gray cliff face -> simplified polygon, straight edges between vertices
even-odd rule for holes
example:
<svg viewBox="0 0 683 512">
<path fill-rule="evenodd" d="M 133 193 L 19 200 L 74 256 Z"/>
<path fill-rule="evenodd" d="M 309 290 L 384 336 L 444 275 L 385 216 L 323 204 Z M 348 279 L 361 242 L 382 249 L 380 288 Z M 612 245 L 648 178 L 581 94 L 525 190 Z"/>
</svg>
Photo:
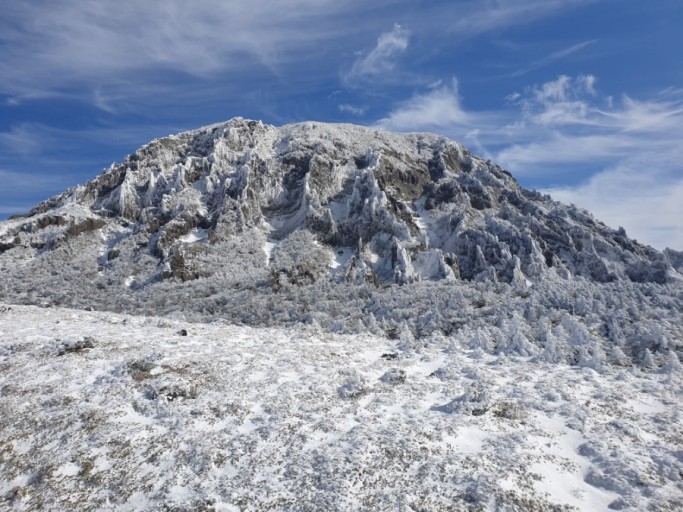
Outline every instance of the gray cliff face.
<svg viewBox="0 0 683 512">
<path fill-rule="evenodd" d="M 358 126 L 305 123 L 279 127 L 238 119 L 151 142 L 83 186 L 68 191 L 37 206 L 26 216 L 7 221 L 0 229 L 0 257 L 39 258 L 76 244 L 89 247 L 81 253 L 97 260 L 99 277 L 109 274 L 109 280 L 124 279 L 118 268 L 126 264 L 137 269 L 136 283 L 141 286 L 163 279 L 191 280 L 218 272 L 221 259 L 241 258 L 234 241 L 248 239 L 261 248 L 260 263 L 277 280 L 354 280 L 403 284 L 421 280 L 495 280 L 518 284 L 550 277 L 583 276 L 598 283 L 623 280 L 660 283 L 681 280 L 681 254 L 671 250 L 662 253 L 629 239 L 622 229 L 613 230 L 592 217 L 588 212 L 553 201 L 550 197 L 521 188 L 511 175 L 496 165 L 472 155 L 458 143 L 430 134 L 392 134 Z M 252 247 L 249 258 L 258 266 Z"/>
</svg>

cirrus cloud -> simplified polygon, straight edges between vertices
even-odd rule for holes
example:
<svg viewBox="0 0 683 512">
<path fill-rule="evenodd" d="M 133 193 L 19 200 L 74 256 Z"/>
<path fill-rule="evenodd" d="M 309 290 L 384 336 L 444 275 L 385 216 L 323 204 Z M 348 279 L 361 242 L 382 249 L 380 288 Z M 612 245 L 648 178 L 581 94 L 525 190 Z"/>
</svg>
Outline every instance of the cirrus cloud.
<svg viewBox="0 0 683 512">
<path fill-rule="evenodd" d="M 247 3 L 212 0 L 198 0 L 191 3 L 174 0 L 140 2 L 133 0 L 106 2 L 72 0 L 34 1 L 4 4 L 0 25 L 0 42 L 3 48 L 0 58 L 0 93 L 19 98 L 47 97 L 72 94 L 76 90 L 96 91 L 103 85 L 130 95 L 139 87 L 146 89 L 156 84 L 191 76 L 207 78 L 218 73 L 269 70 L 277 74 L 280 67 L 296 61 L 311 60 L 321 42 L 340 41 L 355 31 L 337 20 L 349 21 L 370 8 L 356 0 L 341 2 L 330 0 L 289 0 L 281 2 L 254 0 Z M 384 5 L 392 0 L 381 0 L 372 7 Z"/>
<path fill-rule="evenodd" d="M 365 54 L 361 54 L 354 62 L 348 72 L 343 74 L 343 80 L 348 86 L 353 86 L 371 81 L 387 82 L 391 80 L 396 69 L 396 59 L 409 47 L 409 31 L 400 25 L 396 23 L 391 30 L 381 34 L 378 38 L 375 47 Z"/>
<path fill-rule="evenodd" d="M 679 161 L 672 161 L 672 154 L 661 155 L 649 154 L 633 160 L 622 162 L 616 166 L 598 173 L 579 185 L 545 189 L 552 197 L 563 202 L 576 204 L 591 211 L 599 219 L 614 227 L 626 225 L 629 236 L 660 249 L 668 247 L 679 250 L 683 250 L 683 178 Z M 677 160 L 683 156 L 678 153 Z"/>
</svg>

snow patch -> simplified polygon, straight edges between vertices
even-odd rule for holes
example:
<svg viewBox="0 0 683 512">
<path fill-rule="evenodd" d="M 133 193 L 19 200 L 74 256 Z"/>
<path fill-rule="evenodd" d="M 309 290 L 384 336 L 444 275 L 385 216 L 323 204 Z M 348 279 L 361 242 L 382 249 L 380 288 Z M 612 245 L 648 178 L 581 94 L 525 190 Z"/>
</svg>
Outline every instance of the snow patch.
<svg viewBox="0 0 683 512">
<path fill-rule="evenodd" d="M 263 250 L 266 256 L 266 262 L 268 263 L 271 261 L 273 252 L 276 247 L 278 242 L 274 240 L 270 239 L 266 239 L 263 246 Z"/>
<path fill-rule="evenodd" d="M 332 255 L 330 261 L 330 268 L 334 270 L 339 269 L 345 269 L 348 265 L 351 259 L 356 253 L 356 249 L 351 247 L 338 247 L 333 249 Z"/>
<path fill-rule="evenodd" d="M 207 240 L 208 236 L 208 230 L 198 228 L 193 230 L 189 233 L 179 238 L 179 241 L 183 243 L 190 243 L 201 242 Z"/>
</svg>

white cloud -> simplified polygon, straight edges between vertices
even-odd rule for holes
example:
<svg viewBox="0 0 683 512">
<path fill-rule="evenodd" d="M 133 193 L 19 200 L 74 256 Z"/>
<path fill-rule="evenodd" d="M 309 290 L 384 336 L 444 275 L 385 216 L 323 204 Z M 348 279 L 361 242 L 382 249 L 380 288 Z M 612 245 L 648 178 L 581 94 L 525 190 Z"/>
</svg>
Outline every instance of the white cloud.
<svg viewBox="0 0 683 512">
<path fill-rule="evenodd" d="M 0 146 L 6 154 L 11 153 L 26 156 L 34 156 L 40 154 L 46 149 L 53 145 L 55 141 L 49 130 L 44 125 L 33 123 L 21 123 L 11 127 L 8 131 L 0 132 Z"/>
<path fill-rule="evenodd" d="M 508 96 L 508 100 L 520 106 L 523 112 L 525 121 L 535 124 L 550 126 L 591 123 L 587 118 L 592 107 L 588 99 L 596 94 L 594 87 L 596 79 L 591 75 L 580 75 L 574 78 L 562 74 L 555 80 L 529 87 L 525 90 L 524 94 L 514 93 Z"/>
<path fill-rule="evenodd" d="M 263 78 L 300 79 L 302 70 L 323 69 L 333 59 L 350 53 L 361 42 L 368 44 L 367 34 L 376 34 L 400 16 L 428 38 L 435 34 L 453 38 L 473 37 L 485 32 L 538 20 L 592 0 L 519 0 L 515 2 L 486 2 L 467 0 L 453 4 L 412 5 L 394 0 L 343 0 L 253 0 L 246 2 L 207 0 L 184 2 L 180 0 L 99 2 L 88 0 L 57 0 L 50 2 L 28 0 L 5 3 L 0 19 L 0 95 L 8 96 L 7 103 L 17 104 L 34 98 L 59 97 L 88 101 L 108 112 L 119 112 L 121 102 L 163 97 L 173 104 L 190 77 L 197 80 L 190 89 L 196 95 L 198 84 L 220 97 L 236 83 L 263 83 Z M 350 78 L 380 81 L 389 76 L 415 84 L 424 78 L 412 76 L 404 69 L 398 74 L 397 60 L 410 44 L 407 31 L 397 25 L 380 36 L 373 48 L 361 55 L 348 72 Z M 220 79 L 223 91 L 216 91 L 214 79 Z"/>
<path fill-rule="evenodd" d="M 456 3 L 446 3 L 435 6 L 420 6 L 411 10 L 401 9 L 409 14 L 410 24 L 431 36 L 435 33 L 448 37 L 464 40 L 479 36 L 484 33 L 500 31 L 512 27 L 529 24 L 543 18 L 555 15 L 572 8 L 591 3 L 598 0 L 527 0 L 484 2 L 477 0 L 464 0 Z M 416 84 L 422 84 L 430 78 L 416 76 L 405 70 L 400 70 L 397 64 L 399 57 L 408 49 L 410 33 L 399 24 L 395 24 L 392 30 L 381 34 L 372 50 L 361 53 L 350 68 L 342 73 L 342 79 L 347 86 L 352 87 L 369 83 L 379 83 L 396 82 Z M 596 41 L 587 41 L 559 51 L 534 64 L 538 67 L 572 54 Z"/>
<path fill-rule="evenodd" d="M 555 80 L 527 88 L 523 93 L 516 93 L 508 97 L 514 105 L 520 109 L 519 113 L 509 112 L 510 121 L 504 129 L 508 142 L 501 147 L 496 156 L 497 160 L 518 174 L 530 176 L 547 172 L 548 164 L 562 163 L 613 162 L 637 157 L 648 151 L 655 151 L 665 154 L 677 148 L 683 135 L 683 94 L 677 95 L 670 93 L 643 101 L 636 100 L 624 95 L 619 103 L 610 97 L 602 97 L 596 89 L 596 77 L 589 75 L 582 75 L 577 77 L 560 76 Z"/>
<path fill-rule="evenodd" d="M 564 77 L 529 89 L 516 100 L 522 107 L 522 120 L 514 136 L 527 141 L 503 148 L 496 157 L 516 174 L 529 176 L 546 174 L 556 167 L 574 163 L 579 171 L 589 166 L 603 168 L 580 185 L 557 187 L 549 191 L 556 199 L 577 204 L 590 210 L 600 219 L 613 226 L 623 225 L 633 237 L 661 249 L 667 246 L 683 250 L 683 150 L 680 143 L 683 138 L 683 94 L 670 89 L 664 94 L 640 102 L 625 95 L 620 102 L 600 96 L 595 87 L 596 79 L 590 75 L 574 78 Z"/>
<path fill-rule="evenodd" d="M 553 166 L 560 164 L 569 164 L 606 163 L 633 151 L 636 146 L 640 144 L 639 139 L 632 137 L 621 137 L 613 135 L 575 135 L 554 131 L 541 139 L 521 144 L 509 144 L 498 151 L 495 157 L 496 161 L 513 170 L 515 175 L 524 176 L 544 175 L 553 174 Z M 555 172 L 567 172 L 565 167 Z"/>
<path fill-rule="evenodd" d="M 359 56 L 353 64 L 348 73 L 344 74 L 343 78 L 347 85 L 353 86 L 357 82 L 362 82 L 370 80 L 375 81 L 385 82 L 391 79 L 392 75 L 396 68 L 396 58 L 408 48 L 409 44 L 409 32 L 404 28 L 397 24 L 395 24 L 392 30 L 384 33 L 380 35 L 374 48 L 366 54 Z"/>
<path fill-rule="evenodd" d="M 11 2 L 4 6 L 0 22 L 0 93 L 19 98 L 30 98 L 70 94 L 75 90 L 86 90 L 93 101 L 99 100 L 94 92 L 103 85 L 110 89 L 123 89 L 129 96 L 144 84 L 168 82 L 168 73 L 174 73 L 176 81 L 184 76 L 209 77 L 219 73 L 276 69 L 294 61 L 309 62 L 320 50 L 322 42 L 345 41 L 363 29 L 352 21 L 370 9 L 392 1 L 380 0 L 371 6 L 356 0 L 341 2 L 333 0 L 307 0 L 228 2 L 221 0 L 197 0 L 190 3 L 179 0 L 151 1 L 124 0 L 109 2 L 59 0 L 54 2 Z"/>
<path fill-rule="evenodd" d="M 450 84 L 433 88 L 425 94 L 417 95 L 397 106 L 387 117 L 380 120 L 375 124 L 379 127 L 387 130 L 408 131 L 415 131 L 441 129 L 447 129 L 451 130 L 456 126 L 467 126 L 471 129 L 476 127 L 472 125 L 475 119 L 462 108 L 458 90 L 457 80 L 453 79 Z"/>
<path fill-rule="evenodd" d="M 521 117 L 510 124 L 510 140 L 518 141 L 502 147 L 494 158 L 518 176 L 531 178 L 569 172 L 567 181 L 572 181 L 569 166 L 574 165 L 577 173 L 588 169 L 601 169 L 579 185 L 555 187 L 548 191 L 553 197 L 564 202 L 572 202 L 593 212 L 597 217 L 613 227 L 623 226 L 632 237 L 661 249 L 668 247 L 683 249 L 683 152 L 679 141 L 683 139 L 683 94 L 672 90 L 644 101 L 636 100 L 624 95 L 619 102 L 601 96 L 597 90 L 595 77 L 587 75 L 574 78 L 562 76 L 556 80 L 532 87 L 515 97 L 514 103 L 521 108 Z"/>
<path fill-rule="evenodd" d="M 655 133 L 664 134 L 671 131 L 681 133 L 683 114 L 683 91 L 677 99 L 658 99 L 646 101 L 637 101 L 625 95 L 622 101 L 623 109 L 602 110 L 598 112 L 606 119 L 606 123 L 613 127 L 618 128 L 626 132 Z"/>
<path fill-rule="evenodd" d="M 450 32 L 471 36 L 515 26 L 525 25 L 533 22 L 541 18 L 551 16 L 563 11 L 586 4 L 593 3 L 598 0 L 514 0 L 516 1 L 468 2 L 463 7 L 463 14 L 456 19 L 449 28 Z"/>
<path fill-rule="evenodd" d="M 75 150 L 79 147 L 97 145 L 98 147 L 122 144 L 129 146 L 131 150 L 147 142 L 153 138 L 179 132 L 181 128 L 169 125 L 141 125 L 123 128 L 115 126 L 86 127 L 81 129 L 70 129 L 58 128 L 44 124 L 23 122 L 12 126 L 6 131 L 0 133 L 0 158 L 12 154 L 30 158 L 33 162 L 39 162 L 43 158 L 47 158 L 56 151 L 67 153 Z"/>
<path fill-rule="evenodd" d="M 590 75 L 580 75 L 575 78 L 572 78 L 565 75 L 562 75 L 555 80 L 530 88 L 531 93 L 534 97 L 536 102 L 546 107 L 555 102 L 564 102 L 581 98 L 587 94 L 594 95 L 595 93 L 594 85 L 596 80 L 594 76 Z"/>
<path fill-rule="evenodd" d="M 355 116 L 360 116 L 364 115 L 366 111 L 366 107 L 357 106 L 349 104 L 339 104 L 338 107 L 339 111 L 342 112 L 351 114 Z"/>
<path fill-rule="evenodd" d="M 522 76 L 530 72 L 567 57 L 582 50 L 583 49 L 597 42 L 595 39 L 582 42 L 552 53 L 541 59 L 540 59 L 526 67 L 516 71 L 511 75 L 514 77 Z"/>
<path fill-rule="evenodd" d="M 683 178 L 680 165 L 672 162 L 660 160 L 641 159 L 640 161 L 624 162 L 615 168 L 600 172 L 578 186 L 549 189 L 544 191 L 562 202 L 573 203 L 589 210 L 598 218 L 612 227 L 624 226 L 629 236 L 662 250 L 667 247 L 683 251 Z"/>
</svg>

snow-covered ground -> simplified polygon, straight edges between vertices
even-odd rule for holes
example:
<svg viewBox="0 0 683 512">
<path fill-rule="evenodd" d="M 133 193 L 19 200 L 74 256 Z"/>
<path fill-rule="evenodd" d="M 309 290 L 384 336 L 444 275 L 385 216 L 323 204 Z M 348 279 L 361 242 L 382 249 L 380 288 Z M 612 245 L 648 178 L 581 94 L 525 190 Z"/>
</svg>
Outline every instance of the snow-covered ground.
<svg viewBox="0 0 683 512">
<path fill-rule="evenodd" d="M 63 309 L 0 305 L 0 508 L 12 510 L 468 510 L 679 510 L 683 499 L 683 458 L 682 375 L 676 364 L 653 372 L 632 368 L 607 368 L 600 374 L 591 369 L 494 356 L 467 350 L 445 337 L 392 340 L 365 335 L 343 336 L 308 330 L 257 329 L 220 323 L 194 324 L 175 320 Z"/>
</svg>

